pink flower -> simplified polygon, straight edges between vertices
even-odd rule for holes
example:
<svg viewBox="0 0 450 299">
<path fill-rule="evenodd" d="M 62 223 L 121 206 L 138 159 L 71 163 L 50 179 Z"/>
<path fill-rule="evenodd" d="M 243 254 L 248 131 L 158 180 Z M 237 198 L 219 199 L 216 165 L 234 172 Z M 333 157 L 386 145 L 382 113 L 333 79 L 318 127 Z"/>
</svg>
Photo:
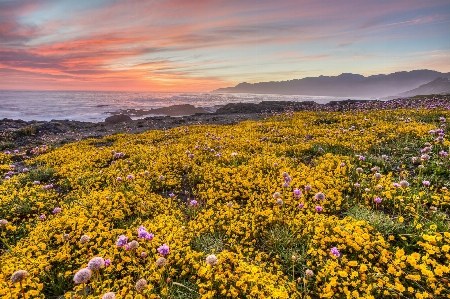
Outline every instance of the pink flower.
<svg viewBox="0 0 450 299">
<path fill-rule="evenodd" d="M 421 160 L 423 161 L 431 159 L 429 158 L 431 157 L 427 154 L 425 154 L 421 156 Z"/>
<path fill-rule="evenodd" d="M 319 193 L 315 194 L 314 198 L 317 200 L 323 200 L 325 199 L 325 195 L 321 192 L 317 192 Z"/>
<path fill-rule="evenodd" d="M 323 211 L 323 208 L 320 206 L 316 206 L 315 209 L 318 213 L 319 212 Z"/>
<path fill-rule="evenodd" d="M 80 284 L 83 283 L 83 284 L 90 280 L 92 276 L 92 273 L 90 269 L 86 268 L 79 270 L 75 275 L 73 279 L 76 284 Z"/>
<path fill-rule="evenodd" d="M 405 181 L 407 180 L 403 180 L 399 182 L 399 186 L 403 188 L 407 188 L 409 186 L 409 182 Z"/>
<path fill-rule="evenodd" d="M 104 267 L 105 263 L 104 259 L 101 257 L 93 257 L 88 263 L 88 268 L 93 271 L 97 271 L 101 268 Z"/>
<path fill-rule="evenodd" d="M 164 243 L 164 244 L 157 249 L 157 250 L 160 254 L 164 256 L 168 254 L 170 251 L 170 250 L 168 245 Z"/>
<path fill-rule="evenodd" d="M 127 244 L 128 238 L 128 237 L 124 235 L 120 235 L 117 242 L 116 241 L 116 246 L 121 247 L 125 246 Z"/>
<path fill-rule="evenodd" d="M 336 257 L 340 257 L 340 253 L 338 249 L 336 248 L 338 247 L 333 247 L 332 249 L 331 247 L 331 251 L 330 249 L 332 255 L 334 255 Z"/>
<path fill-rule="evenodd" d="M 155 237 L 154 236 L 152 233 L 148 233 L 146 229 L 142 224 L 138 229 L 138 238 L 149 240 L 151 240 Z"/>
<path fill-rule="evenodd" d="M 139 247 L 139 243 L 136 241 L 134 240 L 130 242 L 125 245 L 125 249 L 128 250 L 135 250 Z"/>
</svg>

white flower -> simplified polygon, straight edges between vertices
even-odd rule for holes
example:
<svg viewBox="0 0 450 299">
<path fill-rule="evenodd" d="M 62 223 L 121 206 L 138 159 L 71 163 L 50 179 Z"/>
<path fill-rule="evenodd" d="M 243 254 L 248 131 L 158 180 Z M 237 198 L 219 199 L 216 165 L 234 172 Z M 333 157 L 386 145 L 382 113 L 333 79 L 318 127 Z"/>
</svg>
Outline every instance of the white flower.
<svg viewBox="0 0 450 299">
<path fill-rule="evenodd" d="M 213 254 L 206 256 L 206 263 L 213 266 L 217 264 L 218 262 L 218 258 Z"/>
</svg>

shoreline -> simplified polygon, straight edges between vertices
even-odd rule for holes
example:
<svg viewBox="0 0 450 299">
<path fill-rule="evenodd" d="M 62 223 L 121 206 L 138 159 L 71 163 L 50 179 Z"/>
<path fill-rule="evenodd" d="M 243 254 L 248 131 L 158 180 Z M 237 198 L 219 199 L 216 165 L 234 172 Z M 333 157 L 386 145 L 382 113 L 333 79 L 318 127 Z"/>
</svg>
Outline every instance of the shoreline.
<svg viewBox="0 0 450 299">
<path fill-rule="evenodd" d="M 259 120 L 282 113 L 302 111 L 323 112 L 340 112 L 414 108 L 435 108 L 450 109 L 450 98 L 446 96 L 438 96 L 432 97 L 422 96 L 418 97 L 385 101 L 372 100 L 364 101 L 358 100 L 334 101 L 324 104 L 312 102 L 264 101 L 256 104 L 252 103 L 235 103 L 223 105 L 214 112 L 197 113 L 187 116 L 151 116 L 140 119 L 133 120 L 128 116 L 127 121 L 114 123 L 102 122 L 95 123 L 70 120 L 30 121 L 7 119 L 0 119 L 0 152 L 19 150 L 21 152 L 30 150 L 35 147 L 44 145 L 53 146 L 58 146 L 88 138 L 102 138 L 109 135 L 125 133 L 135 134 L 144 132 L 148 130 L 162 130 L 176 127 L 202 124 L 223 125 L 230 125 L 249 120 Z"/>
<path fill-rule="evenodd" d="M 33 148 L 44 145 L 58 147 L 68 143 L 90 138 L 95 138 L 99 139 L 110 135 L 126 133 L 134 134 L 144 132 L 150 130 L 163 130 L 181 126 L 186 126 L 202 124 L 230 125 L 247 120 L 258 120 L 268 116 L 255 113 L 221 115 L 217 115 L 212 114 L 199 114 L 191 116 L 176 117 L 164 116 L 147 117 L 143 119 L 133 120 L 114 124 L 102 122 L 96 123 L 67 120 L 35 121 L 28 121 L 8 119 L 0 119 L 0 152 L 19 150 L 21 152 L 27 152 Z"/>
</svg>

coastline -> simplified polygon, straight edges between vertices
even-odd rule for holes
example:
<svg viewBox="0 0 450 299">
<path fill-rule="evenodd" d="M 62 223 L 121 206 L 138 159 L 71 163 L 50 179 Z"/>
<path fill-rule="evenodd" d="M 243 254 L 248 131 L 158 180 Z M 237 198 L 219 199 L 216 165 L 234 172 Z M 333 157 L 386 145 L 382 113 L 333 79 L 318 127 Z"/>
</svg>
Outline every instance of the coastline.
<svg viewBox="0 0 450 299">
<path fill-rule="evenodd" d="M 99 139 L 109 135 L 128 133 L 133 134 L 140 133 L 150 130 L 159 130 L 170 129 L 175 127 L 202 124 L 231 125 L 246 120 L 257 120 L 268 116 L 256 113 L 232 114 L 205 114 L 179 117 L 161 116 L 147 117 L 143 119 L 134 120 L 112 124 L 103 122 L 96 123 L 67 120 L 35 121 L 29 121 L 6 119 L 0 120 L 0 152 L 18 150 L 21 152 L 28 151 L 35 147 L 44 145 L 51 146 L 61 146 L 67 143 L 74 142 L 89 138 L 94 138 Z"/>
<path fill-rule="evenodd" d="M 367 101 L 351 100 L 330 102 L 326 104 L 320 104 L 313 102 L 264 101 L 257 104 L 251 103 L 237 103 L 227 104 L 219 108 L 214 112 L 197 113 L 186 116 L 151 116 L 135 120 L 131 120 L 128 115 L 120 114 L 115 115 L 123 115 L 129 119 L 124 122 L 111 123 L 105 122 L 96 123 L 71 120 L 31 121 L 16 120 L 4 118 L 0 120 L 0 152 L 17 150 L 24 152 L 41 145 L 58 146 L 88 138 L 101 138 L 109 135 L 125 133 L 141 133 L 148 130 L 162 130 L 177 127 L 201 124 L 222 125 L 230 125 L 249 120 L 258 120 L 282 113 L 299 111 L 334 112 L 361 111 L 378 109 L 421 108 L 435 108 L 450 109 L 450 98 L 446 96 L 422 96 L 412 98 L 383 101 L 371 100 Z"/>
</svg>

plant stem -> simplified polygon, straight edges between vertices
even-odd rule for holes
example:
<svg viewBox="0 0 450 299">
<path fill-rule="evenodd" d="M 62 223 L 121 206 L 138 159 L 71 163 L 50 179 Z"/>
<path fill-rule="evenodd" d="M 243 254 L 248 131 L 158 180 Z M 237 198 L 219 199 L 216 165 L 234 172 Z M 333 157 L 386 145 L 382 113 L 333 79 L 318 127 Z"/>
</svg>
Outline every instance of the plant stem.
<svg viewBox="0 0 450 299">
<path fill-rule="evenodd" d="M 97 273 L 100 283 L 101 286 L 103 282 L 102 279 L 101 275 L 99 270 L 97 270 Z"/>
<path fill-rule="evenodd" d="M 21 291 L 23 299 L 26 299 L 25 293 L 22 283 L 22 281 L 20 281 L 20 283 Z"/>
<path fill-rule="evenodd" d="M 295 280 L 294 268 L 295 266 L 293 263 L 292 270 L 292 279 Z"/>
</svg>

